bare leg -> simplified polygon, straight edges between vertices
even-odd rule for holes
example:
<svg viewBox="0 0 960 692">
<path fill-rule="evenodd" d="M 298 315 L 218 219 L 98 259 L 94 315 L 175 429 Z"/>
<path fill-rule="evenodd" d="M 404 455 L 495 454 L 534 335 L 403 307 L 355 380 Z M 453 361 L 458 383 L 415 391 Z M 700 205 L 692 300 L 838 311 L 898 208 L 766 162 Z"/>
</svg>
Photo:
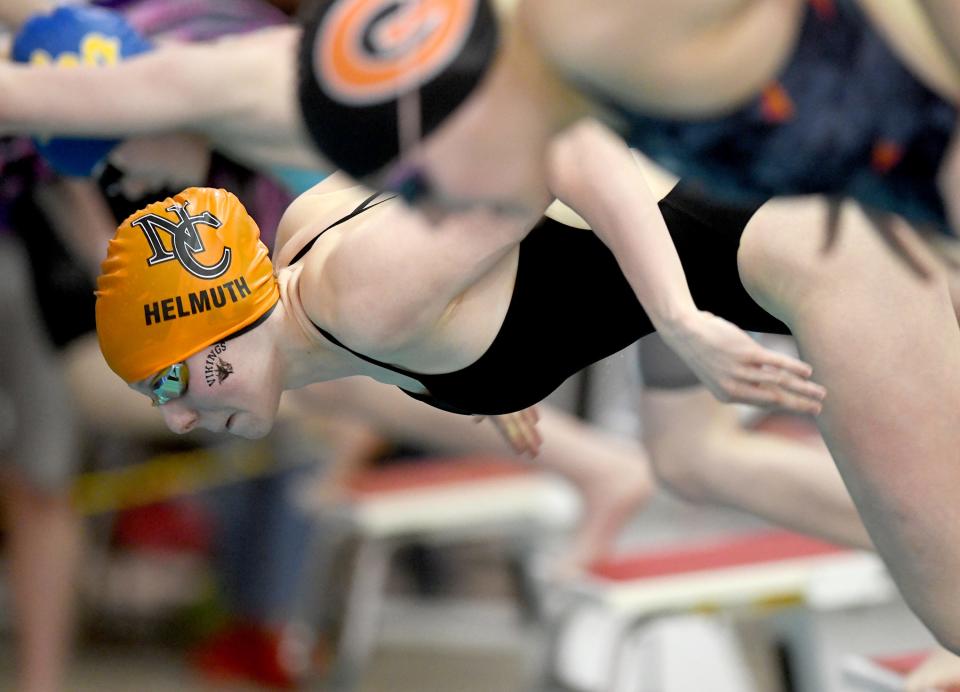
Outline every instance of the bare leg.
<svg viewBox="0 0 960 692">
<path fill-rule="evenodd" d="M 841 209 L 839 238 L 825 251 L 826 203 L 802 199 L 769 203 L 750 221 L 740 246 L 740 270 L 748 289 L 761 305 L 789 325 L 798 341 L 803 358 L 814 366 L 814 377 L 827 386 L 829 392 L 818 424 L 872 539 L 909 604 L 946 647 L 960 652 L 960 607 L 956 598 L 956 575 L 960 573 L 960 463 L 960 335 L 943 272 L 920 241 L 902 224 L 895 231 L 929 269 L 931 278 L 923 281 L 882 242 L 859 209 L 849 204 Z"/>
<path fill-rule="evenodd" d="M 951 298 L 958 320 L 960 320 L 960 240 L 937 233 L 924 234 L 924 238 L 934 250 L 939 257 L 944 260 L 947 270 L 947 280 Z"/>
<path fill-rule="evenodd" d="M 623 526 L 639 512 L 653 493 L 655 488 L 648 457 L 644 448 L 632 440 L 606 433 L 556 409 L 541 405 L 539 426 L 544 442 L 537 460 L 542 467 L 566 478 L 576 486 L 583 503 L 583 514 L 568 558 L 572 566 L 582 566 L 610 550 Z"/>
<path fill-rule="evenodd" d="M 944 156 L 937 178 L 937 184 L 946 209 L 948 221 L 955 236 L 960 237 L 960 126 L 956 126 L 954 130 L 951 142 Z"/>
<path fill-rule="evenodd" d="M 646 452 L 635 442 L 604 433 L 566 414 L 542 405 L 539 427 L 544 440 L 537 463 L 571 481 L 582 495 L 584 514 L 575 539 L 571 559 L 576 564 L 583 564 L 609 549 L 620 529 L 645 503 L 654 490 Z M 375 425 L 384 435 L 449 453 L 478 453 L 511 454 L 505 442 L 489 423 L 476 423 L 470 418 L 442 412 L 410 399 L 395 389 L 364 378 L 354 378 L 309 387 L 310 406 L 328 407 L 332 404 L 339 412 L 360 416 Z"/>
<path fill-rule="evenodd" d="M 62 687 L 72 620 L 76 568 L 80 544 L 80 522 L 69 501 L 69 486 L 78 453 L 75 424 L 59 364 L 39 326 L 24 257 L 10 240 L 0 242 L 0 319 L 5 336 L 0 343 L 0 364 L 3 385 L 12 396 L 16 422 L 11 453 L 14 466 L 5 470 L 0 488 L 7 508 L 10 557 L 10 577 L 16 614 L 19 654 L 18 689 L 22 692 L 52 692 Z"/>
<path fill-rule="evenodd" d="M 692 372 L 657 335 L 649 335 L 640 344 L 641 366 L 645 387 L 642 402 L 645 439 L 658 479 L 682 498 L 695 503 L 717 504 L 738 509 L 790 528 L 856 547 L 873 548 L 867 534 L 831 457 L 817 433 L 804 440 L 745 428 L 735 407 L 724 405 L 711 396 Z"/>
<path fill-rule="evenodd" d="M 701 386 L 686 389 L 645 391 L 643 399 L 643 414 L 645 437 L 659 481 L 687 501 L 705 504 L 716 504 L 741 510 L 794 530 L 858 548 L 871 549 L 872 544 L 826 448 L 819 440 L 801 441 L 744 428 L 733 408 L 719 403 Z"/>
<path fill-rule="evenodd" d="M 80 522 L 67 492 L 56 494 L 41 492 L 17 474 L 9 473 L 0 478 L 0 490 L 5 504 L 9 542 L 9 576 L 17 621 L 18 649 L 18 691 L 23 692 L 54 692 L 62 687 L 72 627 L 76 584 L 75 579 L 81 544 Z"/>
</svg>

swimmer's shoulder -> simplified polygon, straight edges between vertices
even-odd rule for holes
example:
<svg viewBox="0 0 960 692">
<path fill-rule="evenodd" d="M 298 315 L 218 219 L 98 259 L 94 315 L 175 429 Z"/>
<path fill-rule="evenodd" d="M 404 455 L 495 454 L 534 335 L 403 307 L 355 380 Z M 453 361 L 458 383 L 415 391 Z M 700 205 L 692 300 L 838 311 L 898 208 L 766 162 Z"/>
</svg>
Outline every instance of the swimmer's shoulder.
<svg viewBox="0 0 960 692">
<path fill-rule="evenodd" d="M 273 255 L 277 266 L 284 267 L 302 247 L 324 229 L 350 213 L 373 194 L 369 189 L 361 185 L 344 174 L 338 172 L 331 175 L 295 199 L 285 211 L 278 225 Z"/>
</svg>

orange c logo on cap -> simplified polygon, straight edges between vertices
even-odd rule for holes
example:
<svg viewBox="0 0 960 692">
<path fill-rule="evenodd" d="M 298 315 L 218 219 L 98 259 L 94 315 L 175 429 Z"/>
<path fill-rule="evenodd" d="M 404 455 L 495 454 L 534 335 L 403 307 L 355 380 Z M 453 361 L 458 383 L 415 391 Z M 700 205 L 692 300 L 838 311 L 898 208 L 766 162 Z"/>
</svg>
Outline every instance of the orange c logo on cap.
<svg viewBox="0 0 960 692">
<path fill-rule="evenodd" d="M 392 100 L 401 92 L 423 85 L 442 71 L 461 51 L 474 22 L 478 0 L 338 0 L 329 11 L 320 28 L 314 55 L 316 73 L 323 88 L 334 98 L 351 105 L 371 105 Z"/>
</svg>

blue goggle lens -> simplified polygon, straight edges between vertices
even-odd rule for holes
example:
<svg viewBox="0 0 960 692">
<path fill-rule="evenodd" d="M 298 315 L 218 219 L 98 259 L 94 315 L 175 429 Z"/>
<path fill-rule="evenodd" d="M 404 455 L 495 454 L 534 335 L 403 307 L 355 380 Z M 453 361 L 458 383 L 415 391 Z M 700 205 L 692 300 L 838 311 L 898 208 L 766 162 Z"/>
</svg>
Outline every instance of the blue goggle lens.
<svg viewBox="0 0 960 692">
<path fill-rule="evenodd" d="M 178 398 L 186 392 L 189 381 L 189 372 L 186 363 L 181 362 L 169 366 L 156 375 L 150 383 L 150 395 L 154 406 L 159 406 L 165 404 L 171 400 Z"/>
</svg>

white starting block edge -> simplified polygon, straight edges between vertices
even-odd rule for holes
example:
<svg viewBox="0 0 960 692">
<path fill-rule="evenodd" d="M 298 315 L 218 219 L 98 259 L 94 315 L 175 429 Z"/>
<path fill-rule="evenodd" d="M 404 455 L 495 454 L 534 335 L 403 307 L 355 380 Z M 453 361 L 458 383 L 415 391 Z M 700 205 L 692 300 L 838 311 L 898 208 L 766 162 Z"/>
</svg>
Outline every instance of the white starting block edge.
<svg viewBox="0 0 960 692">
<path fill-rule="evenodd" d="M 550 659 L 551 679 L 563 689 L 581 692 L 686 692 L 693 690 L 715 692 L 758 692 L 750 680 L 746 661 L 731 622 L 712 616 L 697 614 L 672 614 L 635 623 L 618 617 L 609 610 L 595 605 L 579 609 L 569 617 L 554 643 Z"/>
<path fill-rule="evenodd" d="M 618 691 L 623 680 L 614 663 L 625 656 L 636 656 L 625 642 L 637 632 L 652 632 L 652 625 L 699 613 L 713 615 L 717 623 L 733 623 L 740 615 L 772 615 L 775 629 L 787 626 L 786 632 L 811 672 L 799 682 L 802 692 L 840 692 L 840 659 L 830 657 L 833 646 L 848 652 L 864 644 L 857 639 L 848 646 L 840 637 L 849 636 L 858 623 L 877 628 L 880 617 L 889 617 L 891 610 L 905 609 L 881 560 L 873 553 L 851 550 L 841 550 L 792 558 L 787 551 L 778 551 L 779 558 L 763 558 L 764 551 L 759 551 L 755 562 L 747 562 L 749 554 L 730 565 L 717 564 L 716 553 L 704 563 L 717 565 L 698 569 L 691 555 L 697 549 L 685 550 L 669 545 L 662 559 L 647 550 L 636 565 L 643 566 L 643 556 L 652 558 L 651 567 L 662 570 L 671 551 L 686 556 L 685 568 L 669 574 L 665 569 L 651 576 L 619 579 L 593 574 L 581 578 L 576 587 L 566 593 L 577 598 L 563 610 L 550 659 L 552 675 L 569 688 L 594 692 Z M 648 668 L 653 675 L 663 660 L 650 660 Z M 750 534 L 737 537 L 734 543 L 750 542 Z M 872 638 L 869 645 L 871 650 L 879 643 Z M 629 568 L 630 556 L 623 567 Z"/>
<path fill-rule="evenodd" d="M 579 501 L 569 484 L 548 474 L 532 473 L 500 478 L 478 479 L 463 483 L 439 485 L 356 497 L 351 502 L 348 518 L 354 529 L 370 538 L 387 538 L 402 535 L 427 533 L 434 534 L 455 534 L 470 533 L 479 529 L 508 525 L 525 524 L 545 529 L 564 530 L 572 526 L 579 513 Z"/>
<path fill-rule="evenodd" d="M 618 582 L 588 577 L 579 590 L 584 595 L 603 604 L 622 617 L 635 618 L 668 612 L 684 612 L 752 607 L 762 608 L 779 603 L 801 603 L 810 609 L 825 610 L 865 606 L 890 600 L 897 592 L 879 557 L 871 553 L 850 551 L 823 556 L 754 564 Z"/>
<path fill-rule="evenodd" d="M 779 611 L 817 613 L 851 611 L 879 604 L 884 606 L 899 597 L 880 559 L 873 553 L 847 550 L 820 555 L 743 564 L 619 581 L 593 575 L 584 577 L 570 594 L 577 597 L 560 621 L 551 660 L 552 674 L 568 688 L 593 692 L 619 690 L 623 679 L 616 662 L 628 655 L 625 642 L 634 634 L 659 632 L 658 623 L 675 622 L 704 612 L 721 616 L 713 620 L 719 632 L 740 614 Z M 717 675 L 734 679 L 742 662 L 730 659 L 728 670 L 717 664 Z M 660 657 L 647 662 L 648 674 L 659 675 L 669 660 Z M 716 689 L 754 689 L 734 683 Z M 684 686 L 669 689 L 692 689 Z"/>
</svg>

